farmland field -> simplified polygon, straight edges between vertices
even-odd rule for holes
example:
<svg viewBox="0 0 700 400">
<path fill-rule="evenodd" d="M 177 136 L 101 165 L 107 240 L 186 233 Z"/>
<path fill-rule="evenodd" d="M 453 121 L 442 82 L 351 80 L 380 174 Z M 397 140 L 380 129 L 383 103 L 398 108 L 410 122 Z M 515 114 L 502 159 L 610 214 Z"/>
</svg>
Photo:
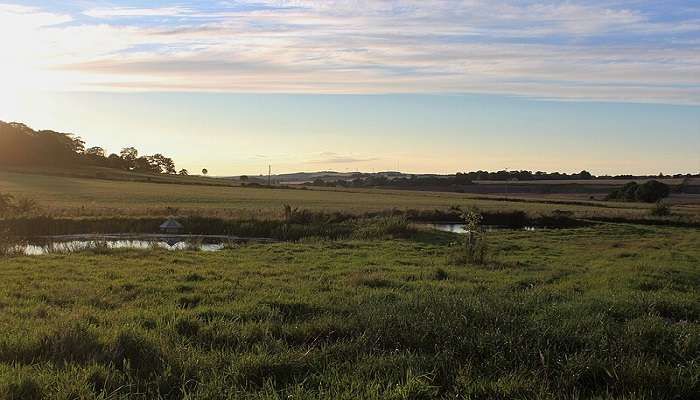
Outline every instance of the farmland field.
<svg viewBox="0 0 700 400">
<path fill-rule="evenodd" d="M 119 250 L 0 259 L 0 331 L 0 398 L 19 399 L 165 398 L 170 399 L 321 399 L 419 399 L 438 398 L 487 399 L 688 399 L 700 396 L 700 232 L 692 229 L 642 227 L 620 223 L 573 230 L 492 233 L 490 257 L 484 265 L 456 264 L 449 258 L 452 236 L 424 232 L 411 239 L 367 241 L 319 241 L 245 246 L 216 253 Z"/>
<path fill-rule="evenodd" d="M 311 210 L 337 211 L 359 213 L 392 209 L 413 209 L 422 210 L 445 209 L 451 206 L 475 206 L 485 211 L 520 210 L 533 214 L 544 214 L 557 210 L 569 210 L 579 217 L 596 216 L 613 216 L 637 218 L 647 216 L 650 205 L 635 203 L 621 203 L 597 201 L 583 201 L 579 198 L 555 197 L 521 198 L 528 201 L 506 201 L 495 196 L 478 196 L 456 193 L 369 189 L 277 189 L 205 186 L 119 181 L 0 172 L 0 192 L 36 199 L 46 213 L 57 216 L 108 216 L 119 215 L 146 216 L 171 214 L 176 207 L 180 213 L 233 218 L 245 218 L 249 217 L 272 218 L 280 217 L 283 204 Z M 694 199 L 676 200 L 674 210 L 677 215 L 692 220 L 700 220 L 700 203 Z"/>
</svg>

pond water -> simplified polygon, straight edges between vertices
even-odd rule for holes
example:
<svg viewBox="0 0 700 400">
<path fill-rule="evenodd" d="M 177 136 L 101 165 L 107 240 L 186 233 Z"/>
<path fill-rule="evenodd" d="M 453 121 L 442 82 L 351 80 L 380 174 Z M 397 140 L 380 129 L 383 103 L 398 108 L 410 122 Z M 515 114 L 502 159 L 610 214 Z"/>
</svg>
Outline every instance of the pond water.
<svg viewBox="0 0 700 400">
<path fill-rule="evenodd" d="M 429 224 L 432 228 L 440 231 L 454 233 L 463 234 L 468 232 L 465 224 L 453 223 L 443 223 L 441 224 Z M 509 229 L 516 229 L 512 228 L 500 226 L 485 226 L 486 231 L 491 231 Z M 538 228 L 531 226 L 525 226 L 519 230 L 534 231 Z"/>
<path fill-rule="evenodd" d="M 223 236 L 194 236 L 182 235 L 172 236 L 142 235 L 138 236 L 128 235 L 109 235 L 105 236 L 83 235 L 74 235 L 72 236 L 61 236 L 34 238 L 16 246 L 15 251 L 20 254 L 31 255 L 38 255 L 72 253 L 87 250 L 114 249 L 135 249 L 196 250 L 213 252 L 222 250 L 228 246 L 248 242 L 268 242 L 272 240 L 260 238 L 247 238 Z"/>
</svg>

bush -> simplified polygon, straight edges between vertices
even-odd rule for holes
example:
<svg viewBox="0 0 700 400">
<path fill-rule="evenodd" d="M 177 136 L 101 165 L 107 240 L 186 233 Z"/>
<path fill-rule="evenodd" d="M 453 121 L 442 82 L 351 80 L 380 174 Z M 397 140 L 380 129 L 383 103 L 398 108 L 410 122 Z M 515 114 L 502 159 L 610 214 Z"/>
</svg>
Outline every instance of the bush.
<svg viewBox="0 0 700 400">
<path fill-rule="evenodd" d="M 465 224 L 465 229 L 466 233 L 463 240 L 461 247 L 465 261 L 470 263 L 479 264 L 483 264 L 486 258 L 487 248 L 487 236 L 485 228 L 482 224 L 483 218 L 482 214 L 477 210 L 467 210 L 462 212 L 461 216 Z"/>
<path fill-rule="evenodd" d="M 671 207 L 668 205 L 661 202 L 657 202 L 651 209 L 650 211 L 650 215 L 653 216 L 667 216 L 671 215 Z"/>
<path fill-rule="evenodd" d="M 18 215 L 29 214 L 39 209 L 38 204 L 35 200 L 28 198 L 16 198 L 9 194 L 0 193 L 0 217 L 4 217 L 14 215 Z"/>
<path fill-rule="evenodd" d="M 668 185 L 655 180 L 651 180 L 639 185 L 635 182 L 630 182 L 626 184 L 621 188 L 615 190 L 609 194 L 606 198 L 608 200 L 631 201 L 635 201 L 651 203 L 657 202 L 669 195 L 670 191 Z"/>
<path fill-rule="evenodd" d="M 668 197 L 670 191 L 668 185 L 662 183 L 655 180 L 651 180 L 643 184 L 639 185 L 635 192 L 635 196 L 636 200 L 644 202 L 651 203 L 657 202 L 664 198 Z"/>
</svg>

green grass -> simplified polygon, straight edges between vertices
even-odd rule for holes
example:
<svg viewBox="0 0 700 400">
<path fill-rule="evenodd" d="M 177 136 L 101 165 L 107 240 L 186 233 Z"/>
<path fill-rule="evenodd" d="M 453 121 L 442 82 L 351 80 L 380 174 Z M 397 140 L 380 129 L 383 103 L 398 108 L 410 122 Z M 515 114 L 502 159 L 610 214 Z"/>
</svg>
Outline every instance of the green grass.
<svg viewBox="0 0 700 400">
<path fill-rule="evenodd" d="M 451 206 L 475 206 L 485 211 L 521 210 L 533 215 L 546 214 L 558 209 L 572 211 L 579 217 L 601 216 L 633 218 L 646 218 L 652 205 L 628 203 L 600 202 L 585 202 L 581 204 L 556 204 L 548 200 L 506 201 L 455 193 L 445 193 L 364 189 L 360 190 L 308 190 L 202 186 L 102 180 L 0 172 L 0 192 L 9 193 L 19 197 L 27 197 L 37 200 L 42 209 L 42 213 L 54 216 L 83 217 L 92 216 L 163 216 L 175 213 L 225 218 L 281 218 L 284 203 L 313 211 L 336 211 L 356 213 L 374 212 L 391 209 L 409 209 L 422 210 L 445 209 Z M 675 216 L 700 222 L 700 204 L 686 204 L 673 206 Z"/>
<path fill-rule="evenodd" d="M 450 264 L 450 235 L 422 233 L 411 239 L 372 241 L 319 241 L 244 246 L 217 253 L 148 251 L 118 251 L 0 259 L 0 398 L 17 399 L 47 398 L 52 399 L 132 398 L 205 399 L 428 399 L 432 398 L 495 399 L 688 399 L 700 396 L 700 233 L 697 229 L 665 228 L 613 224 L 573 230 L 524 232 L 504 231 L 490 234 L 491 258 L 484 266 Z"/>
</svg>

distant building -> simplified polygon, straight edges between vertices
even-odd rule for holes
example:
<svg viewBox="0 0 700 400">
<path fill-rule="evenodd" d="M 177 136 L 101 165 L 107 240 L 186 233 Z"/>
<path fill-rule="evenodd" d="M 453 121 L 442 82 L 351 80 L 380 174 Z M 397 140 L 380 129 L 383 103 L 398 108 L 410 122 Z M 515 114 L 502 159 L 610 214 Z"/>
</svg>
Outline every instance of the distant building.
<svg viewBox="0 0 700 400">
<path fill-rule="evenodd" d="M 173 234 L 178 234 L 182 232 L 183 228 L 184 228 L 182 224 L 177 221 L 173 218 L 168 218 L 164 223 L 160 225 L 160 230 L 162 233 Z"/>
</svg>

